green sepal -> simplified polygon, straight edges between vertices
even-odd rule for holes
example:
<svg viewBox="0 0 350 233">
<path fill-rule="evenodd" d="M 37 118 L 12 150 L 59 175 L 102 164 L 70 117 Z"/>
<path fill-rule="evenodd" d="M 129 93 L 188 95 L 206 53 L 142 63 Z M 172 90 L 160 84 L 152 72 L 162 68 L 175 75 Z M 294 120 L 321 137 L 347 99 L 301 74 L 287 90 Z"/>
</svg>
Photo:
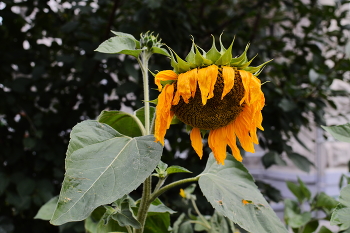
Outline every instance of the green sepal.
<svg viewBox="0 0 350 233">
<path fill-rule="evenodd" d="M 229 47 L 215 63 L 217 65 L 229 65 L 232 59 L 232 47 L 234 42 L 234 38 L 230 46 Z M 220 42 L 221 46 L 222 45 L 221 43 L 221 39 Z"/>
<path fill-rule="evenodd" d="M 249 49 L 250 44 L 248 43 L 246 46 L 246 47 L 244 51 L 240 56 L 236 58 L 232 58 L 230 64 L 232 66 L 236 67 L 241 65 L 248 61 L 247 58 L 246 54 L 248 49 Z"/>
<path fill-rule="evenodd" d="M 164 81 L 160 81 L 160 82 L 163 87 L 167 84 L 172 84 L 172 83 L 176 81 L 174 80 L 166 80 Z"/>
<path fill-rule="evenodd" d="M 170 57 L 170 54 L 163 48 L 156 47 L 152 47 L 151 49 L 152 53 L 154 53 L 164 55 Z"/>
<path fill-rule="evenodd" d="M 255 67 L 246 67 L 242 69 L 244 70 L 254 74 L 256 76 L 262 71 L 265 65 L 273 60 L 272 58 L 271 60 L 267 61 L 260 65 Z"/>
<path fill-rule="evenodd" d="M 147 101 L 150 103 L 152 103 L 156 105 L 158 104 L 158 98 L 153 100 Z"/>
<path fill-rule="evenodd" d="M 224 33 L 221 33 L 219 38 L 220 46 L 220 54 L 222 55 L 226 52 L 226 48 L 223 46 L 221 38 L 223 34 Z"/>
<path fill-rule="evenodd" d="M 194 42 L 195 41 L 193 41 L 190 51 L 186 57 L 185 60 L 189 63 L 191 64 L 189 65 L 195 65 L 195 59 L 194 44 L 195 46 Z"/>
<path fill-rule="evenodd" d="M 172 119 L 171 124 L 177 124 L 181 123 L 180 119 L 178 119 L 174 114 L 174 117 Z"/>
<path fill-rule="evenodd" d="M 190 66 L 189 63 L 188 64 L 185 60 L 181 59 L 174 51 L 178 64 L 178 67 L 179 73 L 183 73 L 188 71 L 190 70 Z"/>
<path fill-rule="evenodd" d="M 178 64 L 175 59 L 173 52 L 171 48 L 169 48 L 171 60 L 171 65 L 174 69 L 174 72 L 178 74 L 179 74 L 179 71 Z"/>
<path fill-rule="evenodd" d="M 236 68 L 242 69 L 247 68 L 251 63 L 257 56 L 259 54 L 256 54 L 252 59 L 245 63 L 240 66 L 239 66 Z"/>
<path fill-rule="evenodd" d="M 211 49 L 207 52 L 206 57 L 208 59 L 214 62 L 212 63 L 215 63 L 221 56 L 220 52 L 217 49 L 215 43 L 215 38 L 212 34 L 213 42 Z"/>
</svg>

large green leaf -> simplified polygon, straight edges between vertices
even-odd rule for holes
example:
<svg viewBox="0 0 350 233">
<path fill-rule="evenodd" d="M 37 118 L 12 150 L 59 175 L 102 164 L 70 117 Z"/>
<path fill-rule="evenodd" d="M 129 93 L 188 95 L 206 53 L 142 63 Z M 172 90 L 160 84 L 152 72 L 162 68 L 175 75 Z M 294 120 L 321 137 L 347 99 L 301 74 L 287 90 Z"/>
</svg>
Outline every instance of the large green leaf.
<svg viewBox="0 0 350 233">
<path fill-rule="evenodd" d="M 107 124 L 122 134 L 132 137 L 141 136 L 145 130 L 143 125 L 141 121 L 135 116 L 121 111 L 102 111 L 100 115 L 98 116 L 97 121 L 103 123 Z"/>
<path fill-rule="evenodd" d="M 339 203 L 333 213 L 331 217 L 331 225 L 340 225 L 340 230 L 344 230 L 350 227 L 350 185 L 348 185 L 342 189 L 340 193 Z"/>
<path fill-rule="evenodd" d="M 340 141 L 349 142 L 350 144 L 350 123 L 345 124 L 336 126 L 328 126 L 330 127 L 324 126 L 320 126 L 328 132 L 335 138 Z"/>
<path fill-rule="evenodd" d="M 217 211 L 250 232 L 255 233 L 269 232 L 274 233 L 278 232 L 280 233 L 287 232 L 287 230 L 266 201 L 256 186 L 252 177 L 242 163 L 241 163 L 234 159 L 232 155 L 228 155 L 224 165 L 218 164 L 211 153 L 204 171 L 199 176 L 199 185 L 203 193 L 207 199 Z"/>
<path fill-rule="evenodd" d="M 78 124 L 74 127 L 71 133 L 71 138 L 67 153 L 66 162 L 66 172 L 61 191 L 57 207 L 51 220 L 51 224 L 59 225 L 69 221 L 77 221 L 85 219 L 95 208 L 101 205 L 110 203 L 137 188 L 152 172 L 160 160 L 162 150 L 162 146 L 154 141 L 154 137 L 151 135 L 141 137 L 131 138 L 120 134 L 110 126 L 96 121 L 89 120 Z"/>
</svg>

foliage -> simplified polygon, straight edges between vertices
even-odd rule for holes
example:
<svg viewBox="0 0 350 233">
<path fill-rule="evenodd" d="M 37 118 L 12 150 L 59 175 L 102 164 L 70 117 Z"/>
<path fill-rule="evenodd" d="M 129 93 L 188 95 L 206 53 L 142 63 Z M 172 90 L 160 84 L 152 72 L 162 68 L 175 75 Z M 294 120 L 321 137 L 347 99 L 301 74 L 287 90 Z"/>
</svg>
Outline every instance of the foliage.
<svg viewBox="0 0 350 233">
<path fill-rule="evenodd" d="M 343 50 L 347 42 L 348 25 L 342 25 L 346 12 L 340 9 L 345 2 L 340 2 L 333 6 L 318 5 L 314 0 L 307 4 L 300 1 L 283 0 L 259 1 L 237 1 L 225 0 L 218 2 L 208 1 L 177 1 L 173 0 L 149 1 L 64 0 L 56 6 L 49 0 L 20 1 L 3 0 L 1 4 L 0 49 L 0 99 L 0 139 L 1 153 L 0 180 L 1 210 L 0 227 L 8 232 L 51 232 L 59 230 L 42 221 L 32 220 L 40 207 L 58 193 L 64 174 L 64 159 L 70 131 L 76 123 L 88 119 L 95 119 L 103 109 L 121 109 L 123 105 L 138 110 L 142 105 L 140 71 L 134 69 L 135 60 L 129 57 L 94 52 L 100 43 L 112 36 L 110 30 L 127 32 L 136 35 L 148 30 L 158 32 L 163 40 L 182 56 L 190 49 L 186 47 L 190 34 L 196 38 L 196 43 L 204 47 L 210 44 L 210 34 L 217 35 L 225 30 L 224 44 L 230 44 L 226 39 L 236 35 L 234 49 L 241 53 L 247 42 L 253 43 L 249 56 L 259 53 L 256 63 L 274 58 L 274 64 L 260 76 L 265 81 L 272 81 L 263 85 L 267 101 L 263 113 L 265 130 L 261 135 L 261 145 L 275 154 L 268 164 L 283 164 L 278 157 L 285 151 L 292 160 L 296 156 L 287 144 L 290 136 L 296 136 L 302 126 L 307 126 L 312 121 L 306 116 L 313 113 L 313 118 L 318 124 L 322 123 L 324 108 L 327 103 L 334 106 L 329 97 L 345 93 L 331 91 L 329 87 L 334 79 L 343 77 L 344 72 L 349 71 L 350 63 Z M 205 160 L 199 162 L 193 152 L 188 152 L 186 160 L 174 157 L 175 150 L 182 154 L 187 151 L 190 143 L 182 139 L 189 137 L 181 126 L 170 129 L 167 136 L 171 144 L 165 152 L 164 161 L 177 165 L 192 164 L 188 169 L 198 175 L 205 166 Z M 168 68 L 166 59 L 157 55 L 151 60 L 151 71 Z M 60 231 L 79 232 L 81 224 L 60 227 Z M 298 165 L 306 171 L 311 167 L 307 161 Z M 175 194 L 168 193 L 167 199 L 171 200 Z M 168 177 L 169 182 L 179 176 Z M 156 95 L 151 91 L 151 100 Z"/>
</svg>

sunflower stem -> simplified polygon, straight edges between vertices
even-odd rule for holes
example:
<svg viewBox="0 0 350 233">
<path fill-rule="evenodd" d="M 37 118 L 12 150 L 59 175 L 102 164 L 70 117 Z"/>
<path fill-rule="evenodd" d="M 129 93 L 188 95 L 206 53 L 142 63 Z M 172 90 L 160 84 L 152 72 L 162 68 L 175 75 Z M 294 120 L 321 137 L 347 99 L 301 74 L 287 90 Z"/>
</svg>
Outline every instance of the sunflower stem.
<svg viewBox="0 0 350 233">
<path fill-rule="evenodd" d="M 145 116 L 145 123 L 146 135 L 149 135 L 150 133 L 150 112 L 149 95 L 149 91 L 148 72 L 148 63 L 150 58 L 152 54 L 152 52 L 150 52 L 146 50 L 147 51 L 143 51 L 140 55 L 141 58 L 138 58 L 137 60 L 140 66 L 142 74 L 143 80 L 144 100 L 144 104 L 145 110 L 144 108 Z"/>
<path fill-rule="evenodd" d="M 145 50 L 140 54 L 140 58 L 136 58 L 139 64 L 141 69 L 143 79 L 144 101 L 145 123 L 145 135 L 150 135 L 150 114 L 149 93 L 148 70 L 148 63 L 151 56 L 152 52 Z M 137 219 L 141 225 L 141 229 L 134 229 L 135 233 L 143 233 L 148 210 L 151 203 L 149 200 L 151 194 L 152 178 L 150 175 L 143 183 L 143 190 L 140 204 L 139 209 L 137 215 Z"/>
<path fill-rule="evenodd" d="M 199 180 L 199 178 L 198 176 L 196 177 L 184 179 L 177 181 L 174 182 L 167 185 L 152 193 L 150 197 L 149 202 L 152 203 L 155 199 L 166 191 L 172 188 L 185 183 L 191 182 L 195 182 Z"/>
</svg>

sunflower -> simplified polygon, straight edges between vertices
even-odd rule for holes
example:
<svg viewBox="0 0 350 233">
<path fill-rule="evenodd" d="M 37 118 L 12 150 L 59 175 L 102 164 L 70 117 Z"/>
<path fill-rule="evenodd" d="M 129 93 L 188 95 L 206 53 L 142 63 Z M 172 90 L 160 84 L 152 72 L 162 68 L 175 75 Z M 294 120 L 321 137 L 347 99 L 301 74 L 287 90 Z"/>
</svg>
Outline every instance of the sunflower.
<svg viewBox="0 0 350 233">
<path fill-rule="evenodd" d="M 217 162 L 223 164 L 226 157 L 226 146 L 230 146 L 233 155 L 238 161 L 242 161 L 242 157 L 236 142 L 237 137 L 242 147 L 245 151 L 254 153 L 254 144 L 258 144 L 257 127 L 263 131 L 261 111 L 265 103 L 264 95 L 261 89 L 261 82 L 257 77 L 267 62 L 255 67 L 249 66 L 254 58 L 248 60 L 246 54 L 250 44 L 247 45 L 243 53 L 239 57 L 232 58 L 232 42 L 228 50 L 223 46 L 220 39 L 220 52 L 215 45 L 215 39 L 213 36 L 213 45 L 209 51 L 205 52 L 193 42 L 191 50 L 184 61 L 175 52 L 171 51 L 171 64 L 174 69 L 161 71 L 155 75 L 155 82 L 160 92 L 156 109 L 155 133 L 155 141 L 164 144 L 164 138 L 174 116 L 192 128 L 190 133 L 191 145 L 201 159 L 203 152 L 202 133 L 209 130 L 208 144 L 212 151 Z"/>
</svg>

